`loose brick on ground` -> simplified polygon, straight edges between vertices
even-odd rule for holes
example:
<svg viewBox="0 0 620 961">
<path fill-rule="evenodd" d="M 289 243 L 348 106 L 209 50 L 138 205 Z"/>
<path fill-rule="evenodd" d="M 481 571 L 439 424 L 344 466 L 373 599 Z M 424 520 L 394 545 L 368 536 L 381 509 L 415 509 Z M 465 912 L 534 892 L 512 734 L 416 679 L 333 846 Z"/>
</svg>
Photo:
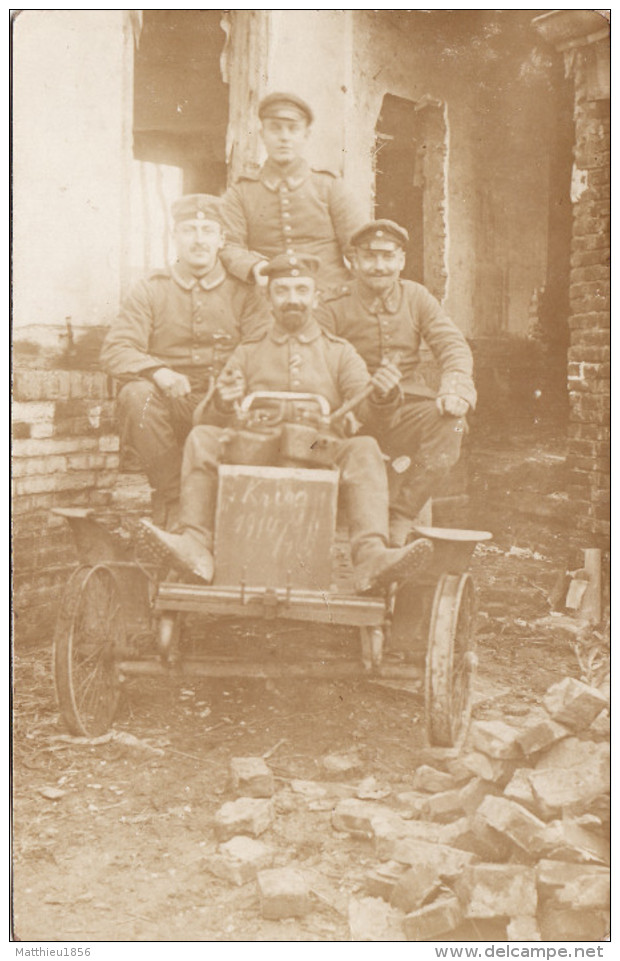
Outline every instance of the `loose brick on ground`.
<svg viewBox="0 0 620 961">
<path fill-rule="evenodd" d="M 453 835 L 459 837 L 459 832 L 453 830 L 452 824 L 444 824 L 422 821 L 410 821 L 391 816 L 387 818 L 382 814 L 371 820 L 372 829 L 374 836 L 374 843 L 376 856 L 385 860 L 390 858 L 396 842 L 402 839 L 417 840 L 423 841 L 428 843 L 451 844 Z"/>
<path fill-rule="evenodd" d="M 601 878 L 608 881 L 610 876 L 609 869 L 603 866 L 582 864 L 557 860 L 541 859 L 536 866 L 536 880 L 540 899 L 557 899 L 557 893 L 566 885 L 583 878 Z"/>
<path fill-rule="evenodd" d="M 574 678 L 567 677 L 549 688 L 543 700 L 544 705 L 554 720 L 574 730 L 582 730 L 588 727 L 603 709 L 607 707 L 607 700 L 599 690 Z"/>
<path fill-rule="evenodd" d="M 270 826 L 274 819 L 274 811 L 272 802 L 268 799 L 240 798 L 235 801 L 227 802 L 216 812 L 214 822 L 215 835 L 218 839 L 224 841 L 240 834 L 246 834 L 256 837 L 261 834 Z"/>
<path fill-rule="evenodd" d="M 556 742 L 569 735 L 567 727 L 548 718 L 543 718 L 525 727 L 518 736 L 517 740 L 523 752 L 527 756 L 546 749 Z"/>
<path fill-rule="evenodd" d="M 368 895 L 389 901 L 395 886 L 399 879 L 407 870 L 406 866 L 395 861 L 390 860 L 380 865 L 366 876 L 365 888 Z"/>
<path fill-rule="evenodd" d="M 610 760 L 610 750 L 609 745 L 590 740 L 584 741 L 574 737 L 570 737 L 555 744 L 551 747 L 536 761 L 535 768 L 537 770 L 591 766 L 595 761 L 608 767 Z"/>
<path fill-rule="evenodd" d="M 273 774 L 263 759 L 259 757 L 236 757 L 231 759 L 230 768 L 233 788 L 241 797 L 268 798 L 272 796 L 275 788 Z"/>
<path fill-rule="evenodd" d="M 404 873 L 397 882 L 393 890 L 390 901 L 393 906 L 407 913 L 415 910 L 420 907 L 438 891 L 441 885 L 436 866 L 425 865 L 420 867 L 411 868 Z"/>
<path fill-rule="evenodd" d="M 506 929 L 506 933 L 508 941 L 531 941 L 536 942 L 541 940 L 540 930 L 539 930 L 536 917 L 532 916 L 524 916 L 520 917 L 511 918 Z"/>
<path fill-rule="evenodd" d="M 459 881 L 458 892 L 466 903 L 465 916 L 469 918 L 491 918 L 505 916 L 511 917 L 536 915 L 537 905 L 537 894 L 534 869 L 526 866 L 515 864 L 498 865 L 494 864 L 481 864 L 469 866 Z"/>
<path fill-rule="evenodd" d="M 562 815 L 579 815 L 587 812 L 591 804 L 597 797 L 608 793 L 610 789 L 610 773 L 608 765 L 599 758 L 593 757 L 587 765 L 578 767 L 536 770 L 530 772 L 529 781 L 541 816 L 547 819 Z"/>
<path fill-rule="evenodd" d="M 470 736 L 472 744 L 475 750 L 488 755 L 493 758 L 504 759 L 517 759 L 522 756 L 520 747 L 517 742 L 518 730 L 501 721 L 492 720 L 490 721 L 476 721 L 471 726 Z"/>
<path fill-rule="evenodd" d="M 390 859 L 421 869 L 425 867 L 429 867 L 436 871 L 441 878 L 448 880 L 458 877 L 467 865 L 476 860 L 475 855 L 471 852 L 461 850 L 446 845 L 429 843 L 415 839 L 404 838 L 394 842 L 390 855 Z"/>
<path fill-rule="evenodd" d="M 610 921 L 609 912 L 605 911 L 581 910 L 577 911 L 566 907 L 556 907 L 551 902 L 543 905 L 538 916 L 542 940 L 547 941 L 600 941 L 608 937 L 610 929 Z"/>
<path fill-rule="evenodd" d="M 463 918 L 463 912 L 458 898 L 454 896 L 440 898 L 432 903 L 417 910 L 405 916 L 403 923 L 405 934 L 408 941 L 421 941 L 433 939 L 437 939 L 458 927 Z"/>
<path fill-rule="evenodd" d="M 360 772 L 362 765 L 361 759 L 358 754 L 354 753 L 327 755 L 321 758 L 321 765 L 327 774 L 336 777 L 344 777 L 351 776 Z"/>
<path fill-rule="evenodd" d="M 510 800 L 514 801 L 529 809 L 534 809 L 536 806 L 536 802 L 529 779 L 531 769 L 525 768 L 518 768 L 514 772 L 510 780 L 504 789 L 504 796 Z"/>
<path fill-rule="evenodd" d="M 545 850 L 545 833 L 547 825 L 529 811 L 517 803 L 506 798 L 500 797 L 487 796 L 479 807 L 476 813 L 476 819 L 486 823 L 490 827 L 507 838 L 528 856 L 540 854 Z"/>
<path fill-rule="evenodd" d="M 274 852 L 270 847 L 262 842 L 246 836 L 235 836 L 228 841 L 219 845 L 218 851 L 205 859 L 205 865 L 210 872 L 221 878 L 237 885 L 243 885 L 256 877 L 258 870 L 268 867 L 273 862 Z"/>
<path fill-rule="evenodd" d="M 468 772 L 470 776 L 475 776 L 496 783 L 509 778 L 513 771 L 515 762 L 491 757 L 483 753 L 477 751 L 473 751 L 463 755 L 458 764 Z M 456 762 L 454 767 L 458 769 Z"/>
<path fill-rule="evenodd" d="M 288 867 L 260 871 L 257 876 L 262 918 L 275 920 L 291 917 L 300 917 L 306 915 L 310 910 L 310 894 L 307 881 L 303 873 L 296 869 Z"/>
<path fill-rule="evenodd" d="M 553 821 L 548 824 L 545 831 L 545 857 L 556 860 L 605 865 L 609 863 L 610 855 L 610 846 L 608 840 L 593 832 L 588 830 L 574 821 L 563 819 Z"/>
<path fill-rule="evenodd" d="M 332 814 L 332 825 L 335 830 L 369 838 L 373 837 L 374 831 L 372 823 L 373 819 L 388 821 L 392 819 L 390 809 L 374 802 L 360 800 L 356 798 L 347 798 L 338 802 Z M 401 819 L 397 815 L 393 815 L 394 823 L 399 823 Z"/>
<path fill-rule="evenodd" d="M 485 796 L 489 788 L 480 778 L 476 778 L 459 788 L 435 794 L 429 797 L 423 809 L 424 816 L 437 821 L 448 822 L 462 815 L 474 812 Z"/>
<path fill-rule="evenodd" d="M 348 908 L 350 935 L 351 941 L 401 941 L 405 940 L 402 924 L 403 916 L 401 912 L 395 909 L 378 897 L 350 898 Z"/>
<path fill-rule="evenodd" d="M 451 774 L 436 769 L 427 765 L 422 765 L 416 769 L 413 779 L 412 786 L 415 791 L 420 791 L 430 793 L 437 793 L 447 791 L 455 787 L 455 780 Z"/>
</svg>

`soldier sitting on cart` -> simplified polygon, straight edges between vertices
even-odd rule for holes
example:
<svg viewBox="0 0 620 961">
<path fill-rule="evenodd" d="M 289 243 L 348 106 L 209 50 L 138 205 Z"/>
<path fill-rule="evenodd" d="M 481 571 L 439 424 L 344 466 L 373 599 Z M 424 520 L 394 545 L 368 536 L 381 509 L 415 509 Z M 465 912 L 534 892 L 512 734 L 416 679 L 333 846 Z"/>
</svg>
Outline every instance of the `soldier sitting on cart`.
<svg viewBox="0 0 620 961">
<path fill-rule="evenodd" d="M 271 329 L 244 342 L 234 351 L 218 380 L 208 413 L 218 412 L 222 425 L 233 422 L 235 406 L 246 394 L 257 391 L 281 391 L 322 396 L 333 413 L 345 402 L 366 392 L 366 398 L 356 406 L 356 416 L 378 430 L 400 404 L 399 372 L 390 362 L 379 366 L 371 378 L 363 360 L 349 343 L 321 329 L 312 314 L 316 291 L 315 281 L 319 259 L 310 255 L 276 255 L 265 269 L 273 318 Z M 410 578 L 429 558 L 433 544 L 423 537 L 399 549 L 389 549 L 388 488 L 384 460 L 376 440 L 370 436 L 346 436 L 345 418 L 331 418 L 319 441 L 328 448 L 331 465 L 339 469 L 350 538 L 356 588 L 360 592 Z M 175 566 L 211 582 L 214 573 L 213 542 L 219 464 L 228 460 L 227 449 L 239 434 L 217 425 L 194 426 L 186 442 L 183 456 L 179 532 L 165 532 L 146 520 L 142 522 L 147 539 Z M 243 462 L 279 465 L 278 435 L 268 431 L 258 435 L 254 452 Z M 290 418 L 307 423 L 308 409 L 292 400 Z"/>
<path fill-rule="evenodd" d="M 349 254 L 355 279 L 353 283 L 325 295 L 316 316 L 325 329 L 348 340 L 364 359 L 371 373 L 388 358 L 397 363 L 402 373 L 403 401 L 382 426 L 381 434 L 377 434 L 369 424 L 369 432 L 380 440 L 381 448 L 391 459 L 392 465 L 409 464 L 400 474 L 390 468 L 390 543 L 394 548 L 405 543 L 413 528 L 416 516 L 431 494 L 436 496 L 449 472 L 459 459 L 462 437 L 466 428 L 465 417 L 477 400 L 472 375 L 472 355 L 464 335 L 423 285 L 400 277 L 405 261 L 405 248 L 409 240 L 408 232 L 392 220 L 368 222 L 351 236 Z M 441 380 L 437 393 L 430 389 L 419 374 L 421 340 L 431 349 L 440 370 Z"/>
<path fill-rule="evenodd" d="M 135 452 L 153 490 L 153 517 L 169 529 L 176 524 L 183 443 L 191 427 L 194 410 L 242 337 L 268 327 L 268 309 L 255 289 L 228 275 L 218 256 L 224 242 L 218 199 L 207 194 L 184 195 L 171 205 L 178 262 L 139 282 L 130 292 L 100 351 L 102 367 L 122 384 L 117 403 L 122 448 Z"/>
</svg>

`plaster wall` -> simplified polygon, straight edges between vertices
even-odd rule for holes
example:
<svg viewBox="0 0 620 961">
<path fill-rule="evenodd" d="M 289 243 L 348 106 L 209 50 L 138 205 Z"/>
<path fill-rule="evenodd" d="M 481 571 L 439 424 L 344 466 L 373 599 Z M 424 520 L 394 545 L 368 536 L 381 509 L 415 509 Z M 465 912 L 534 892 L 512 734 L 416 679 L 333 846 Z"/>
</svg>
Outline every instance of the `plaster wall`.
<svg viewBox="0 0 620 961">
<path fill-rule="evenodd" d="M 13 104 L 14 214 L 14 320 L 16 341 L 50 342 L 55 347 L 68 317 L 75 328 L 107 323 L 117 308 L 128 259 L 124 250 L 131 155 L 131 95 L 133 39 L 126 11 L 110 10 L 22 10 L 14 24 Z"/>
<path fill-rule="evenodd" d="M 372 202 L 375 125 L 386 92 L 418 103 L 429 97 L 444 103 L 448 140 L 446 226 L 447 289 L 444 304 L 466 334 L 509 332 L 525 334 L 528 322 L 528 306 L 535 288 L 545 283 L 546 267 L 549 127 L 552 104 L 547 78 L 548 65 L 532 57 L 533 36 L 523 48 L 510 42 L 515 37 L 508 28 L 503 46 L 497 35 L 503 25 L 467 19 L 472 14 L 442 11 L 438 13 L 355 11 L 353 25 L 353 80 L 355 123 L 348 126 L 349 182 L 368 202 Z"/>
</svg>

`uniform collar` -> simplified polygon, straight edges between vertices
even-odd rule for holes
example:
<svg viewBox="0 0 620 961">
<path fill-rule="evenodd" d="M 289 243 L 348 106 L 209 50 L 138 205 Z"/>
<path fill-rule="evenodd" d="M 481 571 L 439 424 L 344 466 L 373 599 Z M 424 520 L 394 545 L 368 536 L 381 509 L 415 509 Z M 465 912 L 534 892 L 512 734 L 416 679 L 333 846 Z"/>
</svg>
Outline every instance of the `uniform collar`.
<svg viewBox="0 0 620 961">
<path fill-rule="evenodd" d="M 201 277 L 197 277 L 193 275 L 187 266 L 181 262 L 177 262 L 172 265 L 170 269 L 171 275 L 177 284 L 186 290 L 192 290 L 195 286 L 199 286 L 206 290 L 212 289 L 220 285 L 226 277 L 226 272 L 219 258 L 211 271 Z"/>
<path fill-rule="evenodd" d="M 385 312 L 391 314 L 396 313 L 400 307 L 402 296 L 402 285 L 399 279 L 388 291 L 381 295 L 376 295 L 372 291 L 365 287 L 358 280 L 357 285 L 358 295 L 363 304 L 372 312 Z"/>
<path fill-rule="evenodd" d="M 320 337 L 322 331 L 319 325 L 315 319 L 310 317 L 300 330 L 290 333 L 280 327 L 276 321 L 272 328 L 270 336 L 273 341 L 278 344 L 284 344 L 290 340 L 294 340 L 304 344 L 310 343 Z"/>
<path fill-rule="evenodd" d="M 273 191 L 277 190 L 282 183 L 285 183 L 290 190 L 294 190 L 298 187 L 307 179 L 310 174 L 310 168 L 307 162 L 304 158 L 297 158 L 289 164 L 285 166 L 280 166 L 269 158 L 260 169 L 259 178 L 264 185 L 269 189 Z"/>
</svg>

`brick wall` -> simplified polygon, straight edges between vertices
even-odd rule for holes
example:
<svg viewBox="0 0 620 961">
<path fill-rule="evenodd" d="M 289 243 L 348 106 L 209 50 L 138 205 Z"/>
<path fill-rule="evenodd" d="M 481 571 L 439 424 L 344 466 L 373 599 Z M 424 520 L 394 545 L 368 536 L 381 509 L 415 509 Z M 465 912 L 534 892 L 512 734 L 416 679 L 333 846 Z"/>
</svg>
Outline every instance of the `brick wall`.
<svg viewBox="0 0 620 961">
<path fill-rule="evenodd" d="M 575 129 L 573 223 L 571 253 L 568 379 L 570 414 L 567 463 L 571 470 L 570 493 L 575 504 L 575 521 L 578 527 L 608 540 L 610 529 L 610 231 L 610 106 L 608 99 L 592 99 L 588 83 L 594 54 L 590 46 L 577 51 L 573 61 L 575 84 Z"/>
<path fill-rule="evenodd" d="M 59 593 L 66 581 L 69 568 L 77 559 L 66 522 L 51 513 L 51 508 L 77 506 L 102 508 L 109 506 L 118 468 L 118 438 L 115 431 L 111 385 L 106 375 L 96 371 L 15 369 L 13 381 L 13 435 L 12 456 L 13 496 L 12 500 L 15 634 L 21 640 L 35 640 L 52 634 Z"/>
</svg>

